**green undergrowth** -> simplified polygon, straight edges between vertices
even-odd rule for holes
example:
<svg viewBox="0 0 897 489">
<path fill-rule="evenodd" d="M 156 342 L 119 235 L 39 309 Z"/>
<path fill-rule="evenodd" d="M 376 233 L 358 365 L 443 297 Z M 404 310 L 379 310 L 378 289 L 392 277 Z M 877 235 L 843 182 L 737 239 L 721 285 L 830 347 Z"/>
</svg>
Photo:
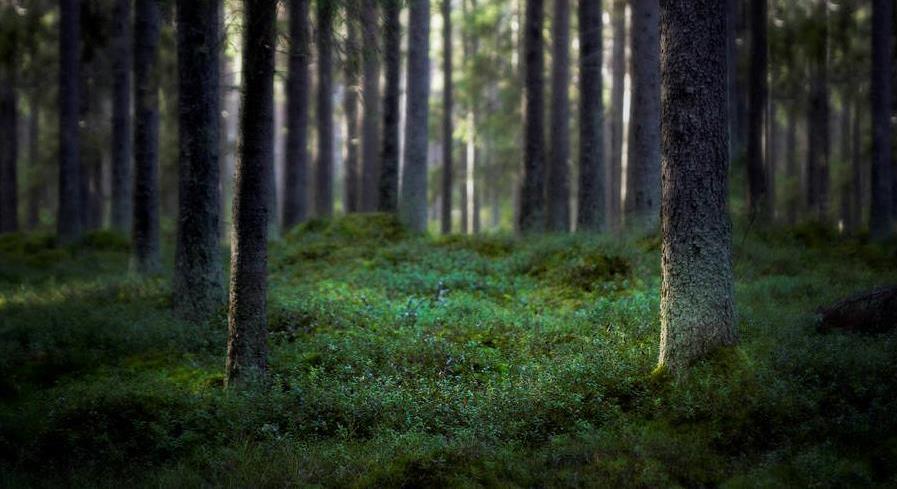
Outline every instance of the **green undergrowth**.
<svg viewBox="0 0 897 489">
<path fill-rule="evenodd" d="M 206 324 L 187 324 L 170 314 L 170 289 L 165 277 L 145 281 L 128 274 L 127 242 L 100 232 L 72 246 L 60 247 L 50 236 L 16 235 L 0 237 L 0 486 L 9 487 L 787 487 L 891 487 L 897 484 L 897 363 L 897 336 L 815 332 L 815 308 L 847 294 L 897 280 L 895 246 L 873 245 L 808 226 L 792 231 L 736 231 L 734 249 L 740 346 L 721 351 L 680 377 L 653 373 L 659 342 L 659 240 L 655 237 L 624 239 L 589 235 L 516 238 L 510 235 L 425 237 L 408 234 L 388 215 L 360 215 L 301 225 L 270 246 L 269 317 L 271 386 L 263 392 L 234 393 L 222 390 L 227 321 L 223 314 Z"/>
</svg>

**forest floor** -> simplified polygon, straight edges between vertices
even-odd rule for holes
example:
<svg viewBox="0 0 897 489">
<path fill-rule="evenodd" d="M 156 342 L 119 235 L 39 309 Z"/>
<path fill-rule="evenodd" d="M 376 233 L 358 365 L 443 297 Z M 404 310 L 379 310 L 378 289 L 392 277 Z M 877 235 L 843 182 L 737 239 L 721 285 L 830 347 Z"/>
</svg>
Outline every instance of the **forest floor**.
<svg viewBox="0 0 897 489">
<path fill-rule="evenodd" d="M 566 236 L 520 239 L 504 235 L 438 238 L 408 237 L 389 217 L 373 215 L 310 222 L 271 245 L 269 304 L 271 390 L 241 394 L 222 390 L 226 328 L 225 313 L 208 325 L 187 324 L 171 315 L 168 276 L 144 282 L 128 274 L 127 244 L 113 235 L 98 232 L 74 247 L 57 247 L 49 236 L 17 235 L 0 238 L 0 487 L 708 487 L 897 487 L 897 334 L 817 333 L 815 308 L 862 289 L 897 281 L 897 246 L 876 246 L 841 238 L 810 226 L 792 232 L 735 233 L 736 293 L 741 344 L 699 364 L 679 379 L 652 373 L 659 350 L 659 240 Z"/>
</svg>

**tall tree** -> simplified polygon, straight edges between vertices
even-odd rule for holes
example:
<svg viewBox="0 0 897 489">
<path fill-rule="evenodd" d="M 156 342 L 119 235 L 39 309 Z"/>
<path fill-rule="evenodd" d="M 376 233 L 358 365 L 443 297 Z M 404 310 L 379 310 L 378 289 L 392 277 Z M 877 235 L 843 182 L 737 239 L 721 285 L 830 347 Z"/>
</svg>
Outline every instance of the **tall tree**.
<svg viewBox="0 0 897 489">
<path fill-rule="evenodd" d="M 317 107 L 318 139 L 318 159 L 316 167 L 315 207 L 316 215 L 320 217 L 331 217 L 333 210 L 333 168 L 334 164 L 333 101 L 333 25 L 336 7 L 334 0 L 317 0 L 317 11 L 318 88 Z"/>
<path fill-rule="evenodd" d="M 112 195 L 111 210 L 111 223 L 113 229 L 122 233 L 131 232 L 133 211 L 132 204 L 132 194 L 133 184 L 131 170 L 132 149 L 131 144 L 131 71 L 132 67 L 131 0 L 116 0 L 113 13 L 112 56 L 113 85 L 112 94 L 112 129 L 111 191 Z"/>
<path fill-rule="evenodd" d="M 345 91 L 343 108 L 346 121 L 346 157 L 344 162 L 345 174 L 345 212 L 357 212 L 360 208 L 360 176 L 358 142 L 359 137 L 358 133 L 359 67 L 359 47 L 358 32 L 360 19 L 359 14 L 359 2 L 349 0 L 346 4 L 346 34 L 344 54 L 344 67 Z"/>
<path fill-rule="evenodd" d="M 133 234 L 134 264 L 138 272 L 144 274 L 157 272 L 160 264 L 159 209 L 158 141 L 159 137 L 159 92 L 158 51 L 161 18 L 158 0 L 137 0 L 135 12 L 134 47 L 134 96 L 135 106 L 134 149 L 135 169 Z"/>
<path fill-rule="evenodd" d="M 552 21 L 552 29 L 553 49 L 552 54 L 551 91 L 550 159 L 547 170 L 547 230 L 557 232 L 568 232 L 570 227 L 569 150 L 570 139 L 569 128 L 570 109 L 569 104 L 570 68 L 569 63 L 570 11 L 569 0 L 554 0 L 554 13 Z"/>
<path fill-rule="evenodd" d="M 59 54 L 60 58 L 59 81 L 59 189 L 57 220 L 58 237 L 62 243 L 69 243 L 75 241 L 81 236 L 82 226 L 80 213 L 81 189 L 79 117 L 80 95 L 80 0 L 60 0 L 59 37 Z"/>
<path fill-rule="evenodd" d="M 400 18 L 402 0 L 383 0 L 383 55 L 385 66 L 385 86 L 383 100 L 383 119 L 378 198 L 378 210 L 385 212 L 396 212 L 398 203 L 399 153 L 399 98 L 401 31 Z"/>
<path fill-rule="evenodd" d="M 39 133 L 40 135 L 40 121 L 41 113 L 36 89 L 32 88 L 29 98 L 28 139 L 28 159 L 31 172 L 28 187 L 28 198 L 26 214 L 27 226 L 29 230 L 33 230 L 39 226 L 41 205 L 45 194 L 45 187 L 39 176 L 39 170 L 41 166 Z"/>
<path fill-rule="evenodd" d="M 179 173 L 179 211 L 177 223 L 177 237 L 173 286 L 175 307 L 182 316 L 198 321 L 207 320 L 225 302 L 221 269 L 219 217 L 219 102 L 219 58 L 221 49 L 219 28 L 220 0 L 179 0 L 177 6 L 178 39 Z"/>
<path fill-rule="evenodd" d="M 377 210 L 378 190 L 378 178 L 381 137 L 380 132 L 380 66 L 379 17 L 378 0 L 361 0 L 363 55 L 363 86 L 362 90 L 363 108 L 361 161 L 361 211 L 370 212 Z"/>
<path fill-rule="evenodd" d="M 310 83 L 309 70 L 309 29 L 308 22 L 309 0 L 289 0 L 289 60 L 287 86 L 287 122 L 285 184 L 283 218 L 283 226 L 285 230 L 305 220 L 308 216 L 309 194 L 308 171 L 309 159 L 308 146 L 308 116 Z"/>
<path fill-rule="evenodd" d="M 661 0 L 662 66 L 662 262 L 660 367 L 676 372 L 719 346 L 734 344 L 737 340 L 734 318 L 734 291 L 731 258 L 731 227 L 727 211 L 728 131 L 727 119 L 726 14 L 718 0 Z"/>
<path fill-rule="evenodd" d="M 232 247 L 226 373 L 226 385 L 231 386 L 244 386 L 257 385 L 265 379 L 267 368 L 267 323 L 266 319 L 267 289 L 267 234 L 268 206 L 266 200 L 267 182 L 273 156 L 273 89 L 275 28 L 277 0 L 244 0 L 244 52 L 240 155 L 236 172 L 234 207 L 234 237 Z"/>
<path fill-rule="evenodd" d="M 443 151 L 441 219 L 441 230 L 443 234 L 450 234 L 452 230 L 452 222 L 453 148 L 453 80 L 452 45 L 451 0 L 442 0 L 443 36 L 443 132 Z"/>
<path fill-rule="evenodd" d="M 631 16 L 631 65 L 632 97 L 630 108 L 629 136 L 626 179 L 625 221 L 628 228 L 656 230 L 659 218 L 661 177 L 660 152 L 661 145 L 660 132 L 660 52 L 659 31 L 660 25 L 658 0 L 633 0 Z"/>
<path fill-rule="evenodd" d="M 889 68 L 892 58 L 893 0 L 873 0 L 872 29 L 872 64 L 870 94 L 872 115 L 872 147 L 870 233 L 874 239 L 883 239 L 892 235 L 894 231 L 893 218 L 891 208 L 893 198 L 891 140 L 891 131 L 890 114 L 892 91 Z"/>
<path fill-rule="evenodd" d="M 767 62 L 768 58 L 767 35 L 767 0 L 751 0 L 750 5 L 750 27 L 751 31 L 750 56 L 748 122 L 748 134 L 746 163 L 748 182 L 748 205 L 750 218 L 762 224 L 767 223 L 771 220 L 772 204 L 771 206 L 766 165 L 764 160 L 763 141 L 764 116 L 766 112 L 767 96 Z"/>
<path fill-rule="evenodd" d="M 579 230 L 588 231 L 603 231 L 605 223 L 605 184 L 603 146 L 603 105 L 602 96 L 603 88 L 601 71 L 603 55 L 602 28 L 602 0 L 579 0 L 580 82 L 580 120 L 579 124 L 580 134 L 578 205 L 577 221 Z"/>
<path fill-rule="evenodd" d="M 523 180 L 520 199 L 520 209 L 518 227 L 523 233 L 543 231 L 545 223 L 545 204 L 544 119 L 544 95 L 543 91 L 544 81 L 544 59 L 542 33 L 544 18 L 543 0 L 526 0 L 526 8 L 524 28 L 525 61 L 524 154 Z"/>
<path fill-rule="evenodd" d="M 16 19 L 11 7 L 5 6 L 0 8 L 0 70 L 0 146 L 0 196 L 0 233 L 16 232 L 19 228 L 18 217 L 18 196 L 17 173 L 18 147 L 18 67 L 17 52 L 18 48 Z"/>
<path fill-rule="evenodd" d="M 609 227 L 613 230 L 619 229 L 621 217 L 621 186 L 624 122 L 624 94 L 626 66 L 626 0 L 614 0 L 611 17 L 613 42 L 611 63 L 612 81 L 610 100 L 609 123 L 609 153 L 610 159 L 607 166 L 607 199 L 606 208 Z"/>
<path fill-rule="evenodd" d="M 814 26 L 809 43 L 810 49 L 811 74 L 807 118 L 808 145 L 807 152 L 807 203 L 815 218 L 823 222 L 828 219 L 829 194 L 830 111 L 828 87 L 829 38 L 827 1 L 821 0 L 816 3 Z"/>
</svg>

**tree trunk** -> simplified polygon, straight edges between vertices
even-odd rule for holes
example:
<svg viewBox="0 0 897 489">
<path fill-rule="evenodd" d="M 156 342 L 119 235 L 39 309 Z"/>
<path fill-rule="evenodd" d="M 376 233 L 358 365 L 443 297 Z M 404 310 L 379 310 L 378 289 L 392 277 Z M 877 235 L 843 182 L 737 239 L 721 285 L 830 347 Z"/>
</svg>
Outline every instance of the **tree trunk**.
<svg viewBox="0 0 897 489">
<path fill-rule="evenodd" d="M 219 198 L 219 67 L 220 43 L 219 22 L 220 6 L 218 0 L 179 0 L 177 7 L 178 37 L 179 165 L 179 209 L 173 290 L 174 307 L 183 317 L 196 321 L 207 321 L 224 302 L 219 239 L 220 234 Z"/>
<path fill-rule="evenodd" d="M 659 7 L 658 0 L 633 0 L 631 16 L 631 54 L 632 96 L 630 112 L 625 213 L 626 224 L 629 229 L 649 230 L 656 231 L 659 222 L 661 177 L 660 160 L 660 74 Z"/>
<path fill-rule="evenodd" d="M 729 146 L 730 158 L 733 160 L 737 159 L 740 148 L 737 147 L 736 140 L 740 129 L 738 126 L 738 101 L 739 89 L 737 81 L 738 71 L 738 46 L 737 42 L 738 36 L 738 31 L 736 27 L 738 15 L 738 6 L 739 0 L 726 0 L 727 26 L 727 76 L 729 132 Z"/>
<path fill-rule="evenodd" d="M 543 0 L 526 0 L 526 13 L 524 29 L 525 57 L 524 158 L 523 179 L 518 227 L 522 233 L 540 232 L 545 229 L 545 172 L 544 149 L 544 72 L 544 56 L 542 42 L 542 33 L 544 18 Z"/>
<path fill-rule="evenodd" d="M 893 0 L 873 0 L 872 29 L 872 64 L 870 94 L 872 117 L 872 157 L 871 182 L 870 233 L 873 239 L 881 240 L 893 235 L 894 229 L 891 205 L 893 200 L 891 140 L 890 135 L 891 128 L 890 113 L 892 91 L 889 68 L 891 61 L 892 14 Z"/>
<path fill-rule="evenodd" d="M 402 176 L 400 211 L 401 221 L 412 231 L 421 233 L 427 230 L 427 171 L 430 64 L 429 56 L 430 6 L 429 0 L 410 0 L 409 23 L 409 44 L 407 70 L 408 89 L 405 124 L 406 142 L 404 157 L 404 169 Z"/>
<path fill-rule="evenodd" d="M 318 141 L 318 159 L 316 169 L 315 205 L 316 216 L 326 218 L 332 216 L 333 210 L 334 129 L 333 122 L 333 62 L 332 55 L 333 33 L 333 25 L 336 7 L 333 1 L 318 1 L 317 7 L 318 92 L 317 103 Z"/>
<path fill-rule="evenodd" d="M 40 223 L 40 209 L 45 192 L 45 184 L 39 176 L 41 166 L 39 137 L 40 133 L 40 112 L 36 88 L 30 95 L 30 110 L 28 122 L 28 158 L 30 170 L 28 189 L 27 218 L 27 226 L 30 231 L 36 229 Z"/>
<path fill-rule="evenodd" d="M 285 231 L 308 218 L 309 195 L 308 172 L 309 155 L 307 146 L 308 142 L 308 112 L 310 84 L 309 71 L 309 33 L 308 20 L 309 0 L 291 0 L 289 6 L 289 73 L 287 83 L 287 127 L 285 181 L 283 224 Z"/>
<path fill-rule="evenodd" d="M 380 68 L 379 17 L 378 0 L 362 0 L 363 80 L 363 108 L 361 164 L 361 211 L 372 212 L 378 209 L 378 180 L 380 168 L 380 146 L 381 142 L 380 125 Z"/>
<path fill-rule="evenodd" d="M 864 176 L 867 175 L 865 167 L 865 160 L 862 155 L 862 138 L 861 127 L 862 113 L 861 106 L 858 100 L 855 100 L 852 118 L 851 159 L 850 158 L 851 174 L 851 198 L 852 202 L 851 206 L 852 216 L 851 221 L 855 227 L 854 231 L 858 231 L 863 225 L 864 197 L 867 193 L 864 187 Z"/>
<path fill-rule="evenodd" d="M 134 91 L 135 110 L 134 145 L 135 170 L 133 234 L 134 264 L 140 274 L 156 273 L 160 265 L 158 156 L 159 120 L 159 78 L 157 70 L 160 27 L 160 12 L 157 0 L 137 0 L 135 14 Z"/>
<path fill-rule="evenodd" d="M 17 63 L 16 54 L 17 44 L 14 33 L 9 33 L 4 40 L 7 44 L 7 56 L 0 60 L 0 144 L 0 208 L 0 233 L 10 233 L 19 231 L 18 214 L 18 196 L 17 173 L 18 147 L 18 126 Z"/>
<path fill-rule="evenodd" d="M 797 121 L 798 109 L 793 102 L 788 112 L 786 154 L 786 223 L 790 226 L 796 225 L 799 206 L 800 174 L 797 153 Z"/>
<path fill-rule="evenodd" d="M 244 0 L 244 52 L 240 156 L 236 173 L 234 208 L 234 239 L 232 247 L 226 374 L 226 385 L 231 386 L 247 386 L 260 384 L 267 375 L 267 324 L 266 320 L 267 266 L 267 229 L 268 209 L 266 196 L 268 173 L 272 167 L 274 43 L 277 0 Z"/>
<path fill-rule="evenodd" d="M 132 65 L 131 0 L 116 0 L 113 16 L 112 55 L 113 86 L 112 99 L 112 134 L 111 187 L 112 191 L 111 218 L 112 229 L 124 234 L 131 232 L 133 211 L 132 206 L 132 193 L 133 185 L 131 171 L 131 159 L 132 155 L 131 140 L 131 73 Z"/>
<path fill-rule="evenodd" d="M 443 98 L 443 151 L 441 219 L 441 228 L 442 234 L 450 234 L 452 230 L 452 193 L 453 177 L 452 172 L 453 159 L 453 118 L 452 35 L 451 12 L 451 0 L 442 0 L 443 34 L 443 75 L 444 79 Z"/>
<path fill-rule="evenodd" d="M 726 22 L 725 11 L 714 0 L 661 0 L 662 64 L 662 235 L 661 336 L 659 366 L 676 372 L 717 347 L 736 343 L 733 277 L 731 259 L 731 227 L 727 209 L 728 187 L 727 183 L 728 161 Z"/>
<path fill-rule="evenodd" d="M 350 213 L 358 212 L 360 208 L 360 176 L 358 142 L 358 109 L 359 91 L 358 87 L 359 77 L 359 49 L 358 32 L 360 20 L 358 8 L 360 4 L 356 1 L 346 3 L 346 33 L 344 66 L 345 82 L 344 111 L 346 122 L 346 158 L 344 162 L 345 174 L 345 212 Z"/>
<path fill-rule="evenodd" d="M 378 209 L 382 212 L 396 212 L 398 203 L 399 153 L 399 101 L 401 33 L 400 16 L 402 2 L 398 0 L 385 0 L 383 18 L 383 54 L 385 66 L 385 87 L 383 101 L 383 129 L 378 190 Z"/>
<path fill-rule="evenodd" d="M 823 18 L 818 20 L 824 27 L 812 47 L 812 60 L 813 72 L 810 84 L 808 119 L 808 158 L 807 162 L 808 180 L 808 205 L 815 218 L 821 222 L 828 221 L 829 191 L 830 114 L 828 95 L 828 15 L 827 2 L 820 2 L 818 15 Z"/>
<path fill-rule="evenodd" d="M 57 230 L 60 243 L 72 243 L 81 237 L 82 225 L 80 213 L 81 189 L 79 117 L 80 95 L 80 0 L 60 0 L 59 43 L 60 68 L 59 73 L 59 192 L 57 220 Z"/>
<path fill-rule="evenodd" d="M 602 18 L 602 0 L 579 0 L 580 82 L 580 119 L 579 123 L 580 135 L 580 160 L 578 197 L 577 230 L 588 231 L 603 231 L 606 223 L 605 199 L 606 191 L 604 170 L 603 119 L 603 86 L 601 74 L 603 59 Z"/>
<path fill-rule="evenodd" d="M 626 68 L 626 0 L 614 0 L 613 8 L 611 17 L 613 42 L 611 63 L 612 81 L 610 100 L 609 143 L 610 160 L 607 169 L 607 201 L 606 205 L 608 226 L 613 231 L 619 230 L 621 218 L 621 191 L 622 157 L 624 122 L 624 91 Z"/>
<path fill-rule="evenodd" d="M 746 162 L 749 192 L 748 197 L 749 218 L 761 224 L 768 224 L 771 220 L 771 205 L 769 197 L 768 181 L 763 151 L 763 128 L 767 100 L 767 0 L 752 0 L 750 9 L 751 21 L 751 62 L 749 83 L 750 89 L 749 95 L 748 136 Z"/>
<path fill-rule="evenodd" d="M 569 102 L 570 68 L 569 64 L 570 12 L 569 0 L 554 0 L 554 9 L 552 21 L 552 38 L 553 46 L 552 53 L 551 92 L 550 154 L 547 170 L 547 230 L 554 232 L 568 232 L 570 227 L 569 150 L 570 139 L 569 128 L 570 109 Z"/>
</svg>

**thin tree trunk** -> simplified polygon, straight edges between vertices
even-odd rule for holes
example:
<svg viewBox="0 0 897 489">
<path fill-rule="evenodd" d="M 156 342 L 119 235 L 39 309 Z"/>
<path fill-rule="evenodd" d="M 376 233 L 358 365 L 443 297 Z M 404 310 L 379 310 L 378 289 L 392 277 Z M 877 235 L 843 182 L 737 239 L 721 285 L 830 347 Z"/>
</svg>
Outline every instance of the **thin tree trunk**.
<svg viewBox="0 0 897 489">
<path fill-rule="evenodd" d="M 569 90 L 570 80 L 569 49 L 570 11 L 569 0 L 554 0 L 554 9 L 552 23 L 552 35 L 553 47 L 552 52 L 551 91 L 550 158 L 547 169 L 547 230 L 554 232 L 568 232 L 570 227 L 569 150 L 570 139 L 569 128 Z"/>
<path fill-rule="evenodd" d="M 890 136 L 890 112 L 892 91 L 889 67 L 892 60 L 891 53 L 893 0 L 873 0 L 872 29 L 872 64 L 870 94 L 872 118 L 872 157 L 871 180 L 870 233 L 873 239 L 882 240 L 894 234 L 893 214 L 891 206 L 893 198 L 891 141 Z"/>
<path fill-rule="evenodd" d="M 660 132 L 660 25 L 658 0 L 633 0 L 631 16 L 631 51 L 632 99 L 630 105 L 630 112 L 625 212 L 626 225 L 629 229 L 650 230 L 655 232 L 659 222 L 661 177 L 660 150 L 661 145 Z"/>
<path fill-rule="evenodd" d="M 767 0 L 752 0 L 750 9 L 751 21 L 751 62 L 749 84 L 749 120 L 746 163 L 749 191 L 748 196 L 749 219 L 766 225 L 771 221 L 768 182 L 763 152 L 763 128 L 767 100 Z"/>
<path fill-rule="evenodd" d="M 443 151 L 441 219 L 441 230 L 443 234 L 450 234 L 452 230 L 452 193 L 453 177 L 452 172 L 453 159 L 453 95 L 452 31 L 451 16 L 451 0 L 442 0 L 443 34 L 443 75 L 444 79 L 443 98 Z"/>
<path fill-rule="evenodd" d="M 398 0 L 384 0 L 383 17 L 383 53 L 385 68 L 385 87 L 383 101 L 383 126 L 378 193 L 378 209 L 382 212 L 396 212 L 398 204 L 399 152 L 399 128 L 400 110 L 399 101 L 401 33 L 400 16 L 402 2 Z"/>
<path fill-rule="evenodd" d="M 797 154 L 797 122 L 798 110 L 794 102 L 788 112 L 786 154 L 786 222 L 789 226 L 796 226 L 799 207 L 800 182 L 800 171 Z"/>
<path fill-rule="evenodd" d="M 544 121 L 544 57 L 542 41 L 542 31 L 544 19 L 543 0 L 526 0 L 526 13 L 524 29 L 525 57 L 524 157 L 523 180 L 521 191 L 521 200 L 518 227 L 522 233 L 539 232 L 545 229 L 545 200 Z"/>
<path fill-rule="evenodd" d="M 851 128 L 852 124 L 851 109 L 849 101 L 848 91 L 844 90 L 841 108 L 839 113 L 840 119 L 839 123 L 840 127 L 839 141 L 840 159 L 843 166 L 849 167 L 851 161 L 852 151 L 852 147 Z M 845 231 L 852 232 L 856 225 L 852 221 L 853 214 L 851 209 L 852 201 L 851 193 L 852 187 L 852 178 L 843 178 L 839 185 L 839 198 L 840 208 L 839 215 Z"/>
<path fill-rule="evenodd" d="M 851 210 L 852 214 L 851 221 L 855 227 L 852 231 L 857 231 L 862 228 L 864 211 L 864 200 L 863 196 L 869 194 L 865 190 L 863 177 L 867 174 L 865 167 L 865 161 L 862 155 L 862 137 L 861 130 L 862 112 L 859 100 L 855 100 L 852 118 L 851 157 L 850 161 L 851 171 Z"/>
<path fill-rule="evenodd" d="M 614 0 L 613 8 L 611 17 L 613 42 L 611 65 L 612 75 L 612 82 L 610 100 L 609 127 L 610 159 L 607 169 L 607 198 L 606 209 L 609 228 L 615 231 L 619 229 L 621 218 L 621 185 L 624 120 L 624 93 L 626 66 L 626 0 Z"/>
<path fill-rule="evenodd" d="M 179 0 L 177 7 L 178 37 L 179 155 L 179 208 L 173 291 L 174 306 L 182 316 L 195 321 L 207 321 L 224 303 L 224 293 L 221 269 L 219 217 L 219 112 L 220 95 L 219 88 L 219 56 L 221 51 L 219 27 L 220 4 L 218 0 Z"/>
<path fill-rule="evenodd" d="M 461 153 L 461 168 L 463 172 L 459 177 L 461 206 L 460 204 L 461 217 L 460 228 L 461 234 L 468 234 L 470 231 L 469 221 L 470 215 L 470 209 L 468 197 L 468 178 L 467 180 L 469 153 L 469 145 L 465 145 L 464 149 Z"/>
<path fill-rule="evenodd" d="M 41 166 L 39 138 L 40 134 L 40 112 L 36 88 L 30 95 L 30 112 L 28 122 L 28 158 L 30 170 L 27 210 L 27 226 L 30 231 L 36 229 L 40 223 L 40 210 L 45 192 L 45 184 L 38 175 L 39 170 Z"/>
<path fill-rule="evenodd" d="M 309 57 L 310 53 L 308 20 L 309 0 L 291 0 L 289 6 L 290 37 L 289 42 L 289 73 L 287 83 L 287 125 L 285 183 L 283 221 L 285 231 L 308 218 L 309 195 L 308 172 L 309 157 L 308 148 L 308 112 L 310 84 L 309 71 Z"/>
<path fill-rule="evenodd" d="M 111 219 L 112 229 L 124 234 L 131 232 L 133 214 L 132 203 L 132 193 L 133 185 L 131 167 L 132 150 L 131 145 L 131 71 L 132 67 L 131 0 L 116 0 L 113 16 L 112 59 L 113 82 L 111 186 L 112 190 Z"/>
<path fill-rule="evenodd" d="M 346 122 L 346 158 L 344 162 L 345 174 L 345 210 L 349 213 L 359 212 L 360 206 L 360 163 L 358 143 L 359 136 L 358 132 L 359 68 L 359 50 L 358 29 L 360 28 L 359 7 L 358 1 L 346 3 L 346 31 L 344 67 L 345 82 L 344 111 Z"/>
<path fill-rule="evenodd" d="M 333 62 L 332 55 L 333 33 L 333 25 L 336 7 L 333 1 L 317 1 L 318 94 L 317 99 L 318 145 L 318 159 L 316 168 L 315 209 L 317 217 L 331 217 L 333 212 L 333 177 L 334 155 L 333 100 Z"/>
<path fill-rule="evenodd" d="M 381 143 L 380 124 L 380 81 L 381 71 L 380 67 L 379 12 L 377 0 L 362 0 L 363 78 L 363 108 L 361 164 L 361 211 L 372 212 L 378 209 L 378 180 L 380 168 L 380 147 Z"/>
<path fill-rule="evenodd" d="M 677 372 L 717 347 L 736 343 L 733 277 L 731 259 L 731 229 L 727 206 L 728 140 L 726 62 L 726 17 L 717 0 L 661 0 L 662 62 L 662 144 L 663 166 L 662 211 L 662 262 L 660 367 Z"/>
<path fill-rule="evenodd" d="M 263 382 L 267 369 L 267 323 L 266 319 L 267 289 L 267 232 L 268 208 L 265 193 L 268 189 L 268 175 L 273 157 L 273 89 L 275 28 L 277 0 L 244 0 L 244 52 L 240 156 L 236 173 L 234 208 L 234 240 L 232 248 L 226 374 L 226 385 L 231 386 L 253 386 Z"/>
<path fill-rule="evenodd" d="M 604 119 L 602 95 L 603 87 L 601 71 L 603 60 L 602 17 L 602 0 L 579 0 L 580 82 L 580 119 L 579 123 L 580 135 L 579 173 L 577 230 L 586 231 L 604 231 L 606 219 L 605 212 L 605 189 L 603 130 Z"/>
<path fill-rule="evenodd" d="M 80 145 L 79 124 L 80 88 L 80 0 L 60 0 L 59 41 L 60 64 L 59 76 L 59 193 L 57 219 L 57 230 L 60 243 L 72 243 L 81 237 L 82 225 L 80 212 L 81 190 Z"/>
</svg>

